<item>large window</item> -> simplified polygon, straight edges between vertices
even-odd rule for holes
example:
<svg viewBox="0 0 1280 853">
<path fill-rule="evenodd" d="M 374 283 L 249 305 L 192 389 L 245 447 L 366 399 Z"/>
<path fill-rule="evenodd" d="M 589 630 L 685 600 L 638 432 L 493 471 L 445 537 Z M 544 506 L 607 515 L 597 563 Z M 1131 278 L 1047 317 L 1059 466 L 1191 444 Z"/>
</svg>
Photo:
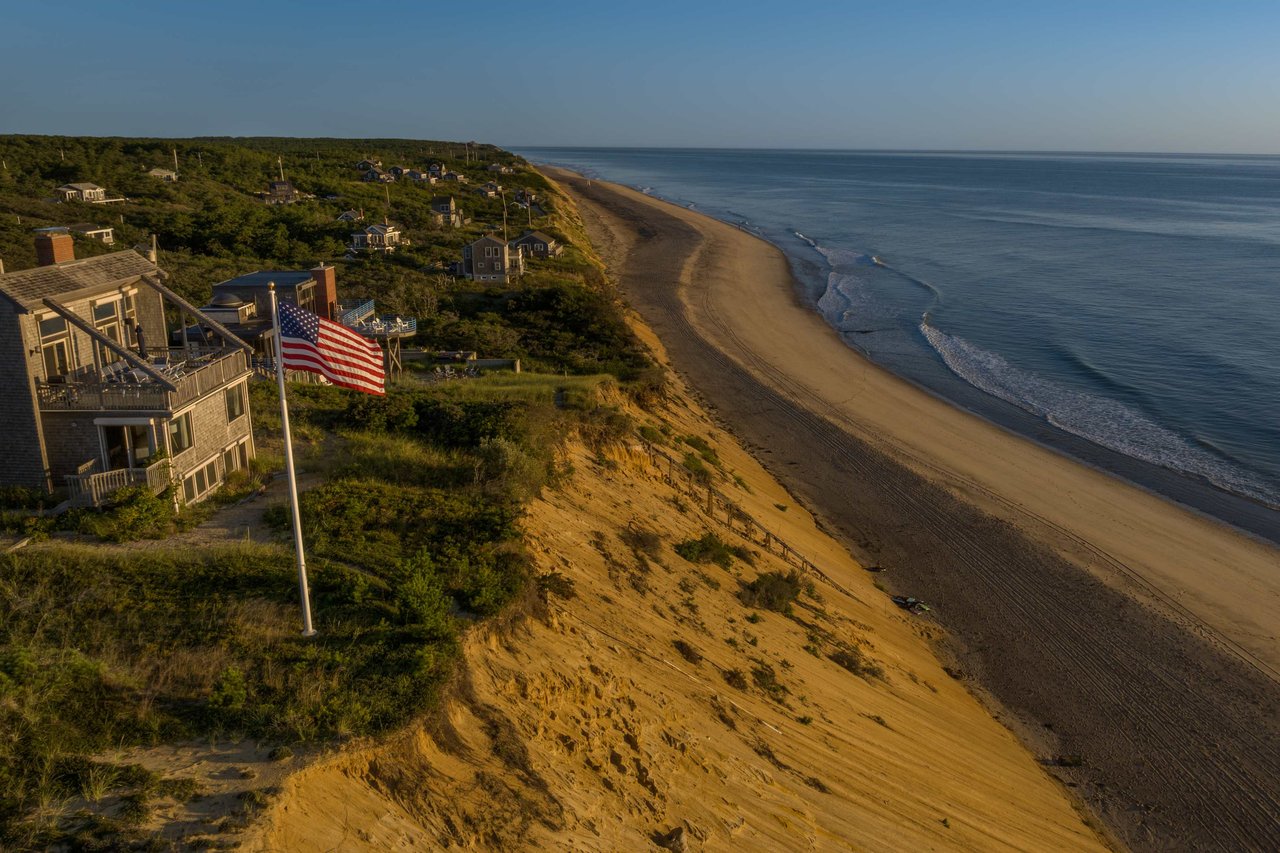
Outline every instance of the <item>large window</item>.
<svg viewBox="0 0 1280 853">
<path fill-rule="evenodd" d="M 45 376 L 46 380 L 64 376 L 69 371 L 70 365 L 69 335 L 67 323 L 63 316 L 49 315 L 39 320 L 39 329 Z"/>
<path fill-rule="evenodd" d="M 119 315 L 119 299 L 107 302 L 99 303 L 93 307 L 94 326 L 100 334 L 118 344 L 122 344 L 127 340 L 121 331 L 121 323 Z M 122 358 L 115 351 L 102 344 L 98 344 L 100 363 L 104 365 L 114 363 Z"/>
<path fill-rule="evenodd" d="M 225 390 L 225 394 L 228 424 L 243 416 L 245 412 L 244 393 L 244 384 L 238 384 Z"/>
<path fill-rule="evenodd" d="M 187 412 L 170 420 L 168 424 L 168 429 L 170 452 L 175 455 L 190 448 L 193 444 L 192 421 L 191 413 Z"/>
</svg>

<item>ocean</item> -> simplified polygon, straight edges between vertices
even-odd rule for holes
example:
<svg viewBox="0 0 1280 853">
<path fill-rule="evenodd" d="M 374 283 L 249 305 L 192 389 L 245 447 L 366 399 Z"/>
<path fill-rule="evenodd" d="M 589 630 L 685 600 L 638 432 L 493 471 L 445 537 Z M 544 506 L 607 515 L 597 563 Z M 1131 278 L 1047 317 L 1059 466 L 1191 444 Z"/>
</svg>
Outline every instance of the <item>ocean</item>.
<svg viewBox="0 0 1280 853">
<path fill-rule="evenodd" d="M 1280 157 L 1074 154 L 1013 154 L 654 149 L 515 148 L 533 162 L 557 165 L 636 188 L 749 229 L 783 249 L 811 303 L 850 345 L 895 373 L 985 418 L 1273 540 L 1280 528 L 1280 277 Z"/>
</svg>

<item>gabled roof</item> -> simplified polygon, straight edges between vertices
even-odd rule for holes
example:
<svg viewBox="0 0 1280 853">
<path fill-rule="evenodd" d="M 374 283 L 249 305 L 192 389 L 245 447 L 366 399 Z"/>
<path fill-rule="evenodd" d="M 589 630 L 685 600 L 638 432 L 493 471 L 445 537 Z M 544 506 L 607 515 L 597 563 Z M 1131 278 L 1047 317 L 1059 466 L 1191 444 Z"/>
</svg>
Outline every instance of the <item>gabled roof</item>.
<svg viewBox="0 0 1280 853">
<path fill-rule="evenodd" d="M 0 293 L 25 309 L 39 307 L 45 297 L 65 296 L 83 291 L 107 290 L 132 282 L 145 275 L 158 275 L 159 269 L 133 250 L 127 250 L 110 254 L 17 271 L 0 275 Z"/>
<path fill-rule="evenodd" d="M 507 244 L 500 239 L 492 235 L 486 234 L 468 245 L 475 246 L 482 243 L 489 242 L 499 246 L 506 247 Z"/>
<path fill-rule="evenodd" d="M 385 234 L 392 231 L 399 231 L 401 227 L 391 222 L 386 224 L 375 224 L 367 226 L 360 232 L 354 232 L 367 234 L 372 233 Z"/>
<path fill-rule="evenodd" d="M 454 200 L 452 196 L 438 196 L 432 198 L 430 202 L 431 207 L 452 206 Z"/>
<path fill-rule="evenodd" d="M 100 190 L 104 188 L 92 183 L 70 183 L 58 187 L 59 190 L 72 189 L 79 191 L 85 191 Z"/>
<path fill-rule="evenodd" d="M 545 233 L 537 230 L 533 230 L 524 232 L 512 242 L 521 242 L 532 239 L 549 244 L 557 243 L 556 239 Z"/>
</svg>

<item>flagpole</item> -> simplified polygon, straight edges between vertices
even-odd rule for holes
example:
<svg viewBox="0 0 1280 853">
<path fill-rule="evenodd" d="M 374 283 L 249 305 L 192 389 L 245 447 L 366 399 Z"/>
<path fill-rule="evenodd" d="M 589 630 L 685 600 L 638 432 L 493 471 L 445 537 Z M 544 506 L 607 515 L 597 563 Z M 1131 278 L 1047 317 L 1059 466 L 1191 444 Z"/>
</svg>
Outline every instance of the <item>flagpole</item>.
<svg viewBox="0 0 1280 853">
<path fill-rule="evenodd" d="M 291 437 L 288 413 L 281 337 L 275 283 L 269 282 L 272 322 L 274 331 L 276 372 L 280 399 L 284 451 L 296 551 L 296 557 L 303 621 L 302 637 L 313 637 L 317 632 L 313 629 L 311 615 L 296 476 L 291 443 Z"/>
</svg>

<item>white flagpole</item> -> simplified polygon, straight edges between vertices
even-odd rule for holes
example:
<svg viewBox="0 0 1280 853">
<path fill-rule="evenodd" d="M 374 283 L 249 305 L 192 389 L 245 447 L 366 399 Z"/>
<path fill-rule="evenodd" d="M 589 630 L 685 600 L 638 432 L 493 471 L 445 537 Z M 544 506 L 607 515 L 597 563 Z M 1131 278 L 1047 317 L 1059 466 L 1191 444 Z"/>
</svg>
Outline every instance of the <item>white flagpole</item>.
<svg viewBox="0 0 1280 853">
<path fill-rule="evenodd" d="M 303 637 L 309 637 L 316 635 L 312 622 L 307 578 L 296 476 L 291 444 L 291 437 L 286 396 L 286 388 L 275 282 L 270 282 L 269 288 L 275 343 L 275 361 L 280 400 L 285 460 L 296 550 L 296 557 L 303 621 Z"/>
</svg>

